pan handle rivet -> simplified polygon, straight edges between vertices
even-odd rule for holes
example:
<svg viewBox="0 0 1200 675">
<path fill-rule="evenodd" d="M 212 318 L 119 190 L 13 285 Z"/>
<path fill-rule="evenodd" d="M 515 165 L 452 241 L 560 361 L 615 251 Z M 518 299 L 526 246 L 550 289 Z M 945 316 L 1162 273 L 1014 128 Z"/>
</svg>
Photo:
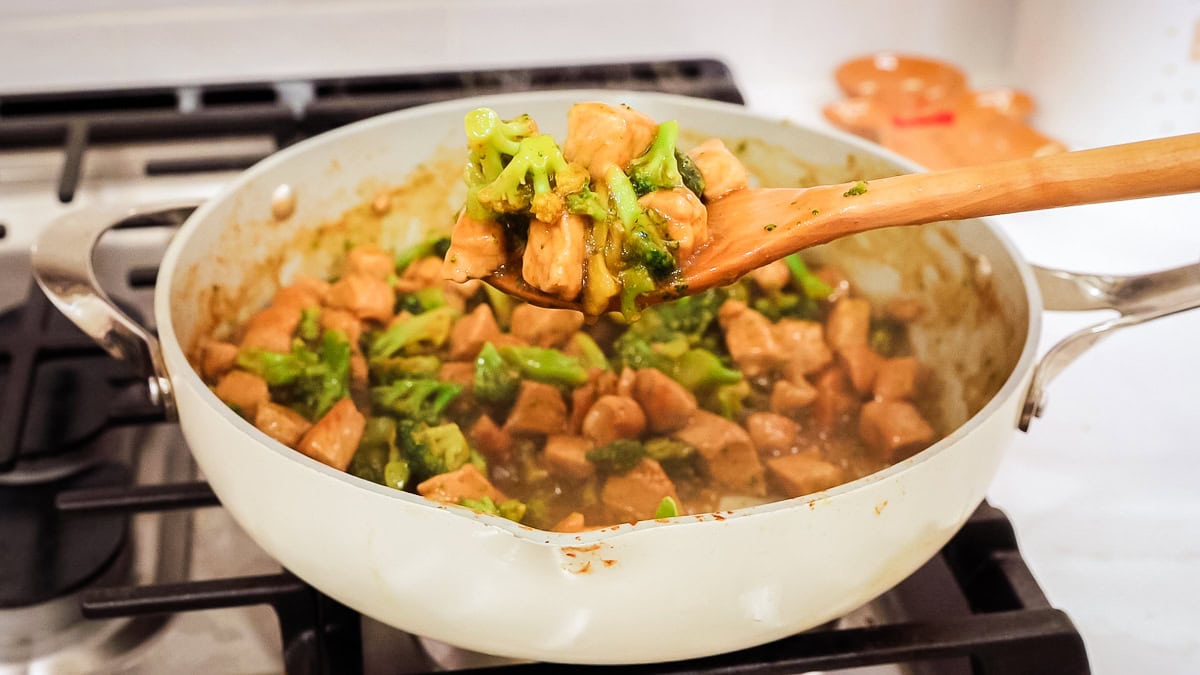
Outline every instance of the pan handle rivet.
<svg viewBox="0 0 1200 675">
<path fill-rule="evenodd" d="M 273 217 L 277 220 L 281 221 L 287 219 L 294 213 L 296 205 L 296 195 L 290 185 L 286 184 L 281 184 L 273 190 L 271 200 L 271 208 Z"/>
</svg>

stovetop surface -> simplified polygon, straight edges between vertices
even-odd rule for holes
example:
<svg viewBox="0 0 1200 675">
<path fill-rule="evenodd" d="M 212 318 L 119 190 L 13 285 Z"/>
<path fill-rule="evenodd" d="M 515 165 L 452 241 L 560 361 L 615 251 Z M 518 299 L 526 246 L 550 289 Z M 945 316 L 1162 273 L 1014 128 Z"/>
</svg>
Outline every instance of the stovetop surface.
<svg viewBox="0 0 1200 675">
<path fill-rule="evenodd" d="M 90 518 L 111 526 L 83 529 L 110 545 L 95 547 L 99 569 L 128 538 L 133 572 L 80 595 L 86 615 L 119 623 L 134 615 L 179 612 L 146 648 L 130 652 L 120 664 L 98 668 L 124 672 L 255 672 L 285 667 L 290 672 L 421 672 L 436 668 L 498 667 L 503 672 L 558 672 L 559 665 L 503 663 L 407 636 L 359 617 L 283 571 L 239 531 L 195 474 L 176 429 L 160 422 L 133 390 L 131 374 L 75 335 L 61 317 L 28 320 L 47 303 L 35 295 L 23 309 L 0 316 L 0 393 L 20 415 L 0 418 L 15 433 L 0 458 L 21 456 L 18 472 L 60 456 L 87 464 L 67 481 L 84 482 L 109 470 L 108 451 L 90 452 L 91 442 L 116 428 L 134 431 L 136 438 L 118 453 L 126 458 L 137 487 L 57 484 L 55 524 L 78 528 Z M 0 238 L 2 309 L 19 305 L 29 286 L 20 258 L 33 220 L 50 216 L 69 205 L 134 196 L 207 196 L 236 170 L 299 138 L 368 115 L 451 96 L 514 89 L 568 86 L 652 88 L 741 102 L 741 95 L 722 63 L 703 60 L 478 73 L 328 80 L 277 87 L 272 84 L 123 92 L 115 96 L 3 97 L 0 106 L 0 178 L 20 174 L 21 180 L 0 180 L 4 234 Z M 1050 606 L 1019 555 L 1012 530 L 1001 513 L 984 505 L 944 552 L 893 591 L 834 625 L 744 652 L 676 664 L 621 668 L 627 672 L 716 672 L 769 673 L 863 667 L 907 661 L 907 672 L 1087 672 L 1082 642 L 1066 615 Z M 171 228 L 116 232 L 103 243 L 97 262 L 103 285 L 134 313 L 147 320 L 154 266 Z M 64 592 L 89 576 L 77 573 L 58 580 Z M 183 543 L 171 539 L 185 530 L 191 536 Z"/>
</svg>

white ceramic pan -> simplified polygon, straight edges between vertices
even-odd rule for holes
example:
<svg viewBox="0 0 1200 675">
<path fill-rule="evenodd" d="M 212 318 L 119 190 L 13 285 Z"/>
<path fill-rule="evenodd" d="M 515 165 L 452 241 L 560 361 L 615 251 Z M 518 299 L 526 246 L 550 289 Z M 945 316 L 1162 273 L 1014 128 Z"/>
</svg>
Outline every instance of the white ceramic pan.
<svg viewBox="0 0 1200 675">
<path fill-rule="evenodd" d="M 982 220 L 876 232 L 811 251 L 811 256 L 836 260 L 868 295 L 921 297 L 931 309 L 912 335 L 918 355 L 933 367 L 938 411 L 933 420 L 948 435 L 930 448 L 877 474 L 807 497 L 713 514 L 641 522 L 578 534 L 548 533 L 386 488 L 329 468 L 270 439 L 217 400 L 185 357 L 202 332 L 244 316 L 298 272 L 327 272 L 348 226 L 323 239 L 312 231 L 388 185 L 407 185 L 381 232 L 347 234 L 398 246 L 418 239 L 423 228 L 449 228 L 462 159 L 462 117 L 469 109 L 488 104 L 506 117 L 528 112 L 549 132 L 562 138 L 568 105 L 581 99 L 628 103 L 660 120 L 676 119 L 699 135 L 741 139 L 746 160 L 765 183 L 832 182 L 915 169 L 908 162 L 857 139 L 760 118 L 737 106 L 649 93 L 566 91 L 455 101 L 390 114 L 346 127 L 290 147 L 247 171 L 220 195 L 191 212 L 171 244 L 159 271 L 155 308 L 158 340 L 119 313 L 95 287 L 90 250 L 103 230 L 146 209 L 84 210 L 62 217 L 36 244 L 33 260 L 39 282 L 60 308 L 115 356 L 141 362 L 154 395 L 178 418 L 195 458 L 225 507 L 263 548 L 291 571 L 336 600 L 397 628 L 490 654 L 575 663 L 619 663 L 665 661 L 735 650 L 786 636 L 845 614 L 895 585 L 940 549 L 981 502 L 1009 437 L 1038 413 L 1043 384 L 1107 331 L 1200 305 L 1200 265 L 1137 278 L 1074 275 L 1031 268 L 997 230 Z M 1120 317 L 1066 340 L 1039 365 L 1035 360 L 1042 307 L 1053 309 L 1117 308 Z"/>
</svg>

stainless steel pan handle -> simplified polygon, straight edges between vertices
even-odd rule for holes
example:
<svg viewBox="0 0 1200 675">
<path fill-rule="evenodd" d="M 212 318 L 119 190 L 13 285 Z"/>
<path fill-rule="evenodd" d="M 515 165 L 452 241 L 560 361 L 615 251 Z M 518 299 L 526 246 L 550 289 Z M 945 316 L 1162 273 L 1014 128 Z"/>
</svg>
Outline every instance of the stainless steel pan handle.
<svg viewBox="0 0 1200 675">
<path fill-rule="evenodd" d="M 36 240 L 30 254 L 34 278 L 51 301 L 61 312 L 114 357 L 132 362 L 146 379 L 151 401 L 162 406 L 170 419 L 176 414 L 170 384 L 163 362 L 157 338 L 119 309 L 98 284 L 93 263 L 94 250 L 102 234 L 109 229 L 137 219 L 149 219 L 168 225 L 179 225 L 198 205 L 194 202 L 172 202 L 154 205 L 91 207 L 73 210 L 52 221 Z"/>
<path fill-rule="evenodd" d="M 1045 390 L 1047 385 L 1073 361 L 1113 331 L 1194 308 L 1200 307 L 1200 264 L 1193 264 L 1144 275 L 1122 276 L 1083 274 L 1034 266 L 1035 276 L 1043 297 L 1043 305 L 1046 310 L 1090 310 L 1109 309 L 1118 311 L 1118 316 L 1078 331 L 1066 337 L 1049 350 L 1035 367 L 1017 427 L 1026 432 L 1033 417 L 1040 417 L 1045 407 Z"/>
</svg>

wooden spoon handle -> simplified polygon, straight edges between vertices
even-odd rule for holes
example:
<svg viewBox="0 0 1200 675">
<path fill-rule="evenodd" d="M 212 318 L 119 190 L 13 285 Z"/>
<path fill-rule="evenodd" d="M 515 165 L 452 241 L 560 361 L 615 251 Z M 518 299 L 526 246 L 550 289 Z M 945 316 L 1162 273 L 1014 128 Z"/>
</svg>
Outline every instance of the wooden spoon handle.
<svg viewBox="0 0 1200 675">
<path fill-rule="evenodd" d="M 913 225 L 942 220 L 961 219 L 1051 208 L 1200 191 L 1200 133 L 1180 136 L 924 174 L 909 174 L 869 182 L 866 193 L 839 200 L 847 234 L 891 225 Z"/>
</svg>

